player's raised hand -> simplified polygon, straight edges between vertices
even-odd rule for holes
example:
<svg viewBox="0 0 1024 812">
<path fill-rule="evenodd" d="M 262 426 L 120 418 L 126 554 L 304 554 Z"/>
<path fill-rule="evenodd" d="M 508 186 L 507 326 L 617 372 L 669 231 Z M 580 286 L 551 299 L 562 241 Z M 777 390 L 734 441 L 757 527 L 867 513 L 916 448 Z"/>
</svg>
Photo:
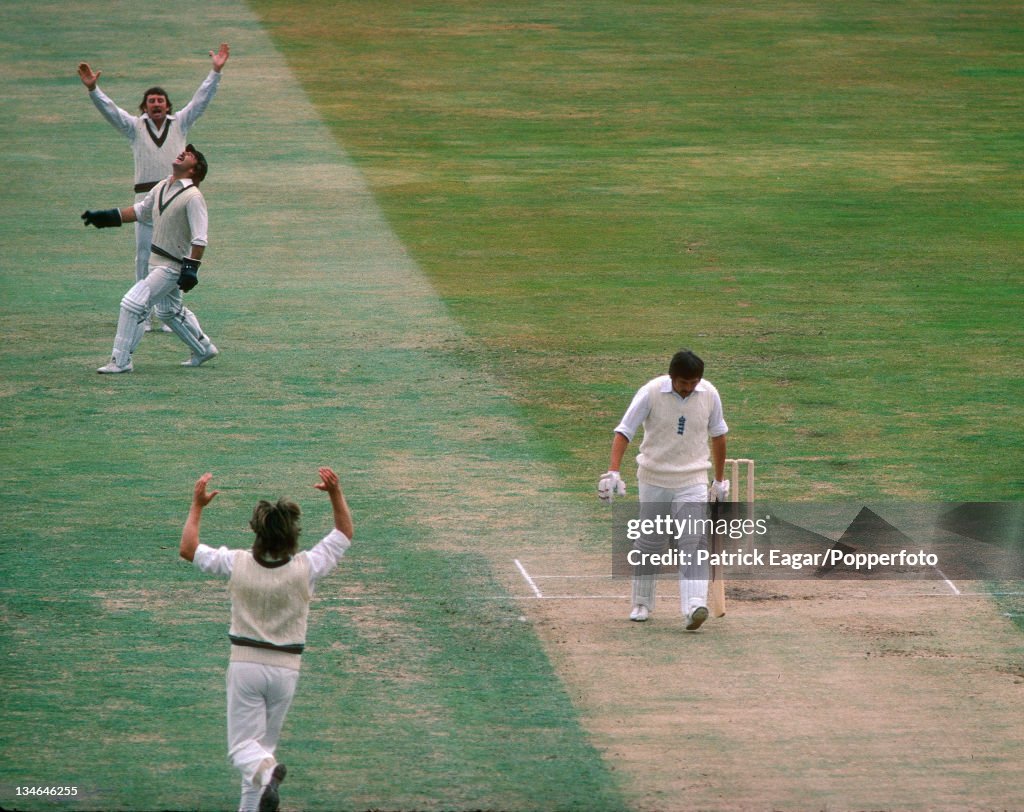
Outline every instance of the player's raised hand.
<svg viewBox="0 0 1024 812">
<path fill-rule="evenodd" d="M 230 51 L 228 43 L 221 43 L 218 52 L 211 51 L 209 52 L 212 62 L 213 69 L 219 73 L 229 58 Z"/>
<path fill-rule="evenodd" d="M 102 71 L 94 72 L 91 68 L 88 63 L 82 62 L 77 67 L 79 78 L 89 91 L 94 90 Z"/>
<path fill-rule="evenodd" d="M 351 540 L 354 535 L 354 525 L 351 513 L 341 489 L 339 478 L 331 468 L 325 466 L 318 469 L 321 481 L 313 486 L 317 489 L 326 492 L 330 498 L 334 518 L 335 528 Z"/>
<path fill-rule="evenodd" d="M 212 473 L 208 472 L 201 476 L 195 483 L 193 497 L 193 503 L 201 507 L 208 505 L 219 492 L 218 490 L 207 492 L 206 488 L 212 477 Z"/>
<path fill-rule="evenodd" d="M 316 489 L 330 493 L 335 492 L 340 492 L 340 482 L 338 477 L 334 471 L 329 467 L 324 466 L 317 469 L 322 481 L 313 485 Z"/>
</svg>

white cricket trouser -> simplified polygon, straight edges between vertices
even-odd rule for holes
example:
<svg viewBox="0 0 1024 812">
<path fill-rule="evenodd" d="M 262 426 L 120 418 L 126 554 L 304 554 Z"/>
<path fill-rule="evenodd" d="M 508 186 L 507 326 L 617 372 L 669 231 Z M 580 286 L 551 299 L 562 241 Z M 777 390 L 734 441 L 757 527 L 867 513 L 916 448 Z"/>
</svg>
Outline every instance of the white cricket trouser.
<svg viewBox="0 0 1024 812">
<path fill-rule="evenodd" d="M 143 279 L 148 275 L 152 240 L 153 228 L 152 224 L 135 221 L 135 241 L 136 245 L 135 264 L 135 276 L 137 282 Z M 145 195 L 136 197 L 141 200 Z"/>
<path fill-rule="evenodd" d="M 122 299 L 117 330 L 113 347 L 112 358 L 120 366 L 126 366 L 142 338 L 145 321 L 148 317 L 151 309 L 155 307 L 157 314 L 194 353 L 203 353 L 205 345 L 209 343 L 194 313 L 183 305 L 182 293 L 178 286 L 180 270 L 167 266 L 151 266 L 145 279 L 138 280 Z"/>
<path fill-rule="evenodd" d="M 149 264 L 151 252 L 153 229 L 152 223 L 146 223 L 135 221 L 135 242 L 136 246 L 135 257 L 135 277 L 137 282 L 146 278 L 149 272 Z M 138 202 L 146 198 L 146 193 L 137 193 L 134 201 Z"/>
<path fill-rule="evenodd" d="M 686 522 L 687 528 L 693 522 L 707 518 L 707 484 L 701 483 L 677 489 L 667 489 L 642 483 L 638 484 L 640 506 L 640 519 L 653 519 L 669 511 L 675 521 Z M 706 606 L 709 574 L 707 562 L 697 563 L 696 552 L 706 541 L 706 536 L 698 532 L 684 534 L 676 541 L 679 552 L 688 554 L 689 562 L 679 567 L 680 605 L 683 616 L 699 606 Z M 634 570 L 632 586 L 632 603 L 646 606 L 653 613 L 655 606 L 658 575 L 654 569 L 637 566 Z M 639 539 L 635 546 L 643 552 L 658 553 L 667 551 L 669 546 L 667 538 Z"/>
<path fill-rule="evenodd" d="M 282 727 L 294 696 L 300 671 L 294 669 L 248 662 L 230 662 L 227 671 L 227 714 L 228 754 L 232 764 L 241 772 L 241 789 L 240 812 L 253 812 L 257 810 L 260 796 L 276 762 L 275 753 Z"/>
</svg>

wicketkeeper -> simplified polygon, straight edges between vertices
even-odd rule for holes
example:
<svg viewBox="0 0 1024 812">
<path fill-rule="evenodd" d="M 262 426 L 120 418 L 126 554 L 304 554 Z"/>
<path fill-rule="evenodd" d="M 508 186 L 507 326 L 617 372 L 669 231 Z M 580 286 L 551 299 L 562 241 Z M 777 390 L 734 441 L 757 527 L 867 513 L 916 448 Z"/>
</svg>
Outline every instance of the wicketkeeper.
<svg viewBox="0 0 1024 812">
<path fill-rule="evenodd" d="M 103 374 L 127 373 L 133 370 L 132 355 L 142 338 L 150 309 L 155 306 L 157 316 L 191 349 L 192 355 L 181 366 L 197 367 L 219 354 L 218 349 L 204 333 L 194 313 L 184 305 L 181 294 L 198 285 L 198 272 L 207 243 L 208 217 L 206 202 L 198 187 L 208 173 L 208 162 L 202 153 L 189 143 L 173 162 L 171 175 L 159 183 L 141 201 L 125 208 L 83 212 L 83 223 L 99 228 L 114 227 L 139 220 L 152 224 L 153 237 L 147 275 L 136 282 L 121 300 L 119 319 L 110 362 L 96 371 Z"/>
<path fill-rule="evenodd" d="M 78 74 L 94 105 L 103 117 L 128 140 L 133 153 L 135 202 L 141 201 L 145 195 L 170 173 L 173 159 L 182 151 L 188 141 L 189 131 L 202 115 L 217 92 L 230 51 L 227 43 L 221 43 L 218 51 L 210 51 L 211 70 L 194 95 L 180 111 L 175 111 L 167 92 L 161 87 L 149 87 L 143 94 L 138 117 L 121 108 L 97 86 L 102 71 L 94 71 L 87 62 L 78 63 Z M 136 246 L 135 277 L 138 281 L 148 274 L 153 229 L 147 223 L 135 221 Z"/>
<path fill-rule="evenodd" d="M 653 379 L 639 389 L 613 435 L 609 470 L 598 481 L 598 495 L 604 502 L 627 493 L 620 472 L 622 457 L 639 428 L 643 426 L 643 438 L 637 458 L 641 519 L 654 518 L 670 509 L 673 518 L 690 526 L 705 517 L 707 501 L 727 501 L 730 484 L 725 475 L 727 427 L 718 390 L 704 378 L 704 362 L 690 350 L 681 350 L 672 357 L 667 374 Z M 688 630 L 696 631 L 708 617 L 707 598 L 709 574 L 706 564 L 697 565 L 695 552 L 704 539 L 697 533 L 678 539 L 680 552 L 689 554 L 691 563 L 679 569 L 681 608 Z M 645 622 L 655 607 L 657 568 L 639 567 L 634 568 L 631 620 Z M 651 537 L 638 540 L 634 546 L 643 553 L 662 553 L 668 550 L 668 539 Z M 713 464 L 714 482 L 708 489 L 707 474 Z"/>
</svg>

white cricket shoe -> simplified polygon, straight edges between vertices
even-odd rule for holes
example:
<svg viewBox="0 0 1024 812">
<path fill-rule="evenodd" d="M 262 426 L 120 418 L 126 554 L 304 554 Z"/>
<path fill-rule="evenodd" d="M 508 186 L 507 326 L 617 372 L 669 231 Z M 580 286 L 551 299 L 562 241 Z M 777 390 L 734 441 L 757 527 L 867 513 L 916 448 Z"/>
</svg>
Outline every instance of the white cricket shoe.
<svg viewBox="0 0 1024 812">
<path fill-rule="evenodd" d="M 97 369 L 97 372 L 101 374 L 113 374 L 128 373 L 133 371 L 133 364 L 131 359 L 125 367 L 118 366 L 113 360 L 111 362 Z"/>
<path fill-rule="evenodd" d="M 699 606 L 692 610 L 686 617 L 687 623 L 685 628 L 689 631 L 695 631 L 709 618 L 709 612 L 706 606 Z"/>
<path fill-rule="evenodd" d="M 630 621 L 643 622 L 649 619 L 649 611 L 646 606 L 638 604 L 634 606 L 629 617 Z"/>
<path fill-rule="evenodd" d="M 203 354 L 199 355 L 193 353 L 189 359 L 180 364 L 185 367 L 197 367 L 218 355 L 219 351 L 213 343 L 208 341 L 205 347 Z"/>
</svg>

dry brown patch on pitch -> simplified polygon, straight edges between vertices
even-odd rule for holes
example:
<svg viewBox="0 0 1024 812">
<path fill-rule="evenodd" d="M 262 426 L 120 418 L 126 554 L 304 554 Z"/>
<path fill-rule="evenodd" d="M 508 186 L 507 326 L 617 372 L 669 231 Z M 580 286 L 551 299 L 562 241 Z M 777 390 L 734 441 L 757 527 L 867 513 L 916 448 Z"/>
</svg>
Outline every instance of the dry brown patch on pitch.
<svg viewBox="0 0 1024 812">
<path fill-rule="evenodd" d="M 390 449 L 382 452 L 376 463 L 382 477 L 390 483 L 389 487 L 415 509 L 417 523 L 428 530 L 432 548 L 446 551 L 492 553 L 497 549 L 514 550 L 529 544 L 529 538 L 542 532 L 537 515 L 529 510 L 531 501 L 541 508 L 544 502 L 538 495 L 557 486 L 557 480 L 541 466 L 516 467 L 490 458 L 484 450 L 477 454 L 463 454 L 457 467 L 449 466 L 443 456 L 424 455 Z M 499 417 L 478 414 L 464 419 L 459 428 L 459 444 L 474 438 L 474 444 L 483 449 L 491 442 L 501 442 L 509 430 L 520 430 Z M 511 559 L 511 553 L 502 563 L 506 565 Z M 439 447 L 444 448 L 443 438 L 439 438 Z"/>
<path fill-rule="evenodd" d="M 628 602 L 536 601 L 525 605 L 608 761 L 630 779 L 630 798 L 639 810 L 814 808 L 1018 808 L 1024 804 L 1024 777 L 1018 754 L 1024 746 L 1024 732 L 1019 725 L 1022 673 L 1020 636 L 986 598 L 952 595 L 941 582 L 914 586 L 921 594 L 907 596 L 907 584 L 771 582 L 730 583 L 727 617 L 709 621 L 698 634 L 684 632 L 672 585 L 661 584 L 658 608 L 650 622 L 638 624 L 627 621 Z"/>
</svg>

